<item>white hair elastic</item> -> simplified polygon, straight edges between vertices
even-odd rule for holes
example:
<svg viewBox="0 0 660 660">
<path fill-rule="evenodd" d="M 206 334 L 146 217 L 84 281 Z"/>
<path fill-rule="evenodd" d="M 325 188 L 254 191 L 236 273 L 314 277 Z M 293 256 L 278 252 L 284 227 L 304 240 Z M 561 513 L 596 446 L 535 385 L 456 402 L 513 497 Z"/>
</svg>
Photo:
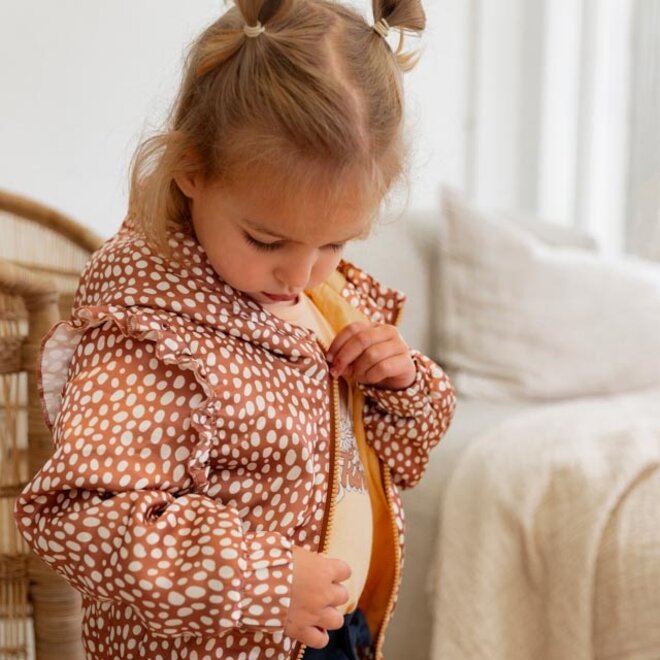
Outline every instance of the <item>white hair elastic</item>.
<svg viewBox="0 0 660 660">
<path fill-rule="evenodd" d="M 253 38 L 258 36 L 265 31 L 265 27 L 258 21 L 257 21 L 256 25 L 252 26 L 245 24 L 243 30 L 247 37 L 251 37 Z"/>
<path fill-rule="evenodd" d="M 384 38 L 388 36 L 390 28 L 389 24 L 385 18 L 382 18 L 372 26 L 374 30 Z"/>
</svg>

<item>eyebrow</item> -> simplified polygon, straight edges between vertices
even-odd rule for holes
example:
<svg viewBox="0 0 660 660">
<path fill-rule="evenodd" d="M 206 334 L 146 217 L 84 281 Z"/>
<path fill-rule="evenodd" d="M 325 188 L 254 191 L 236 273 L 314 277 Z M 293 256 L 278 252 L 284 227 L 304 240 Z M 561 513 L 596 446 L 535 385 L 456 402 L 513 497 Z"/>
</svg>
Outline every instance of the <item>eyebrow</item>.
<svg viewBox="0 0 660 660">
<path fill-rule="evenodd" d="M 251 228 L 276 239 L 284 240 L 295 243 L 295 240 L 286 236 L 277 233 L 265 227 L 263 227 L 256 222 L 246 218 L 242 221 Z M 337 241 L 328 245 L 343 243 L 358 237 L 362 235 L 365 232 L 361 231 L 343 240 Z"/>
</svg>

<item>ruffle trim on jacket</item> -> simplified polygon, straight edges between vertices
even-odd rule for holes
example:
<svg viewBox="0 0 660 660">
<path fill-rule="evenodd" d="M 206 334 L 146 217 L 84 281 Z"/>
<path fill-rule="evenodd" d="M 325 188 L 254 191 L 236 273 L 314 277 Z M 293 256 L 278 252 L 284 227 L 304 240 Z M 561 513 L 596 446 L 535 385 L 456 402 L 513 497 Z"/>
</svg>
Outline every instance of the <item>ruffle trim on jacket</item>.
<svg viewBox="0 0 660 660">
<path fill-rule="evenodd" d="M 396 325 L 407 299 L 406 293 L 385 285 L 353 263 L 342 259 L 339 264 L 337 269 L 346 279 L 347 285 L 340 293 L 346 299 L 351 306 L 358 309 L 373 322 Z"/>
<path fill-rule="evenodd" d="M 198 440 L 187 463 L 187 471 L 193 480 L 195 492 L 205 494 L 209 486 L 208 478 L 210 467 L 208 463 L 215 424 L 221 405 L 209 380 L 204 363 L 199 358 L 194 356 L 186 341 L 173 330 L 166 312 L 158 313 L 151 309 L 127 308 L 113 305 L 79 307 L 73 313 L 71 319 L 57 322 L 45 336 L 41 343 L 37 363 L 37 382 L 43 416 L 51 434 L 63 401 L 64 389 L 69 376 L 69 368 L 76 349 L 85 331 L 111 321 L 117 325 L 125 336 L 141 340 L 149 340 L 155 343 L 156 357 L 164 363 L 191 370 L 206 396 L 200 405 L 191 410 L 191 423 L 198 435 Z M 58 440 L 55 436 L 54 441 L 57 446 Z"/>
</svg>

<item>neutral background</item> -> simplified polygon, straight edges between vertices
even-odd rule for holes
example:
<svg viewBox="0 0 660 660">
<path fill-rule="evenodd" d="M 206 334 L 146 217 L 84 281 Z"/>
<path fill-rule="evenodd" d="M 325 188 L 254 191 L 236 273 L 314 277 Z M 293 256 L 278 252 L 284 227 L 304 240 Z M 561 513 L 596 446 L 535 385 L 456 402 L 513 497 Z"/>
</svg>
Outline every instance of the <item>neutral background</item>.
<svg viewBox="0 0 660 660">
<path fill-rule="evenodd" d="M 440 183 L 454 184 L 484 206 L 531 211 L 558 223 L 580 226 L 595 235 L 604 250 L 621 251 L 627 243 L 642 252 L 656 243 L 660 259 L 660 237 L 656 236 L 660 198 L 660 0 L 427 0 L 428 29 L 418 45 L 425 51 L 419 65 L 406 79 L 409 129 L 413 144 L 409 206 L 414 209 L 437 209 Z M 184 50 L 193 37 L 226 8 L 221 0 L 186 3 L 177 0 L 1 1 L 0 6 L 0 186 L 41 200 L 68 213 L 106 237 L 116 230 L 126 210 L 128 164 L 140 137 L 159 126 L 178 84 Z M 370 1 L 351 2 L 371 20 Z"/>
<path fill-rule="evenodd" d="M 172 0 L 115 0 L 109 1 L 7 2 L 0 3 L 0 67 L 0 185 L 50 202 L 107 236 L 113 231 L 126 209 L 128 163 L 141 134 L 158 126 L 178 85 L 184 50 L 193 37 L 225 10 L 223 2 L 204 0 L 188 3 Z M 414 163 L 412 199 L 415 205 L 430 206 L 436 204 L 437 182 L 443 177 L 460 184 L 464 95 L 456 91 L 465 72 L 458 25 L 464 18 L 458 2 L 429 5 L 429 30 L 421 45 L 427 50 L 418 69 L 408 77 L 409 123 L 417 139 Z M 368 7 L 357 4 L 368 17 Z"/>
</svg>

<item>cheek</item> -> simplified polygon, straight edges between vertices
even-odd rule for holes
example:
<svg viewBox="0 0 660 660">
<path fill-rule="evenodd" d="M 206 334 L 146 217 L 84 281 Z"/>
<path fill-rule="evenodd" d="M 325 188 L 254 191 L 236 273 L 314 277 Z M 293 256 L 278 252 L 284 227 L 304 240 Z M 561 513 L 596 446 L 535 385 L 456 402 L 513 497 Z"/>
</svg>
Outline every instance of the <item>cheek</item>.
<svg viewBox="0 0 660 660">
<path fill-rule="evenodd" d="M 253 275 L 254 268 L 253 267 L 254 261 L 248 251 L 238 244 L 218 243 L 209 254 L 211 264 L 220 277 L 235 287 L 242 288 L 250 280 Z"/>
<path fill-rule="evenodd" d="M 322 254 L 317 261 L 313 270 L 313 287 L 321 283 L 334 272 L 342 257 L 343 252 L 327 251 Z"/>
</svg>

